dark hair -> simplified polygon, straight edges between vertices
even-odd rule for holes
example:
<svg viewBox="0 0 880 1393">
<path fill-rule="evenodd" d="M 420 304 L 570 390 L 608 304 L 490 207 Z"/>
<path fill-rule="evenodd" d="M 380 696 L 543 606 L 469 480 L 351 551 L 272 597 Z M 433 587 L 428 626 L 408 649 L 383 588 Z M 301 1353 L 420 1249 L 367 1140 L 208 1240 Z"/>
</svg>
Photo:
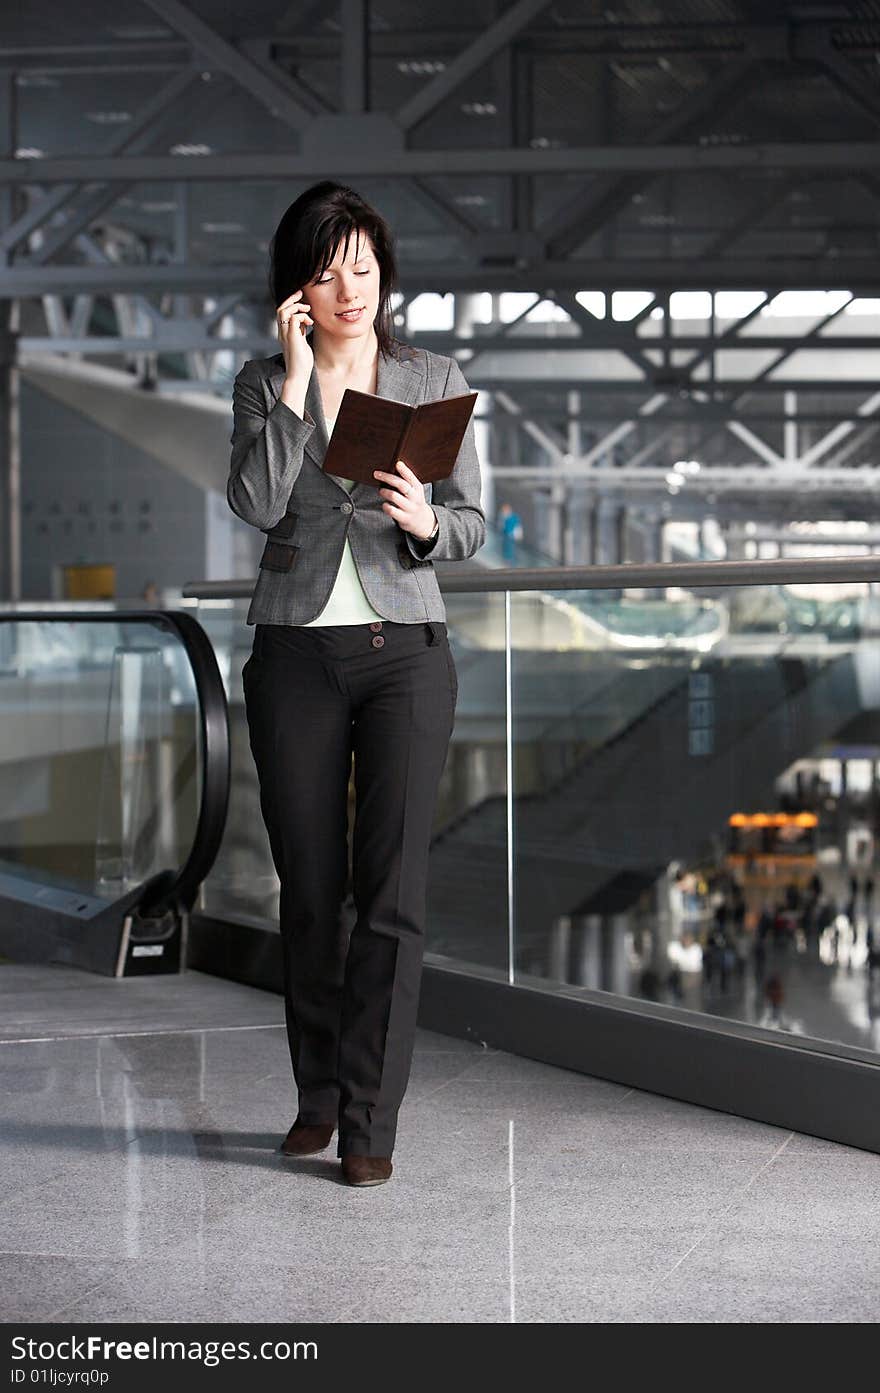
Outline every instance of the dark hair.
<svg viewBox="0 0 880 1393">
<path fill-rule="evenodd" d="M 324 180 L 307 188 L 284 212 L 269 245 L 269 285 L 273 308 L 325 271 L 343 240 L 346 255 L 351 233 L 365 232 L 370 237 L 379 266 L 380 282 L 379 300 L 374 325 L 380 351 L 386 359 L 392 352 L 396 357 L 403 345 L 394 335 L 390 299 L 397 286 L 397 269 L 391 230 L 381 215 L 352 188 L 331 180 Z"/>
</svg>

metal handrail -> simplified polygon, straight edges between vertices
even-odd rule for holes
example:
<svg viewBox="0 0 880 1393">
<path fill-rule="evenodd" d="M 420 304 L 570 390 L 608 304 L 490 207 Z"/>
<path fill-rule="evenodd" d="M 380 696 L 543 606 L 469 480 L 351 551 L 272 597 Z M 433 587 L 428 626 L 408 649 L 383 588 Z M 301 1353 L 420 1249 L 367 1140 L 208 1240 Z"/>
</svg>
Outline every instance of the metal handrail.
<svg viewBox="0 0 880 1393">
<path fill-rule="evenodd" d="M 213 646 L 201 625 L 188 612 L 150 609 L 126 610 L 30 609 L 9 608 L 0 613 L 0 620 L 12 622 L 64 620 L 70 622 L 145 623 L 174 632 L 187 656 L 194 678 L 199 718 L 199 741 L 203 772 L 202 793 L 193 840 L 185 863 L 175 871 L 161 872 L 146 883 L 138 906 L 144 915 L 159 915 L 171 906 L 191 909 L 200 886 L 214 863 L 223 838 L 230 794 L 230 752 L 228 712 L 224 687 Z"/>
<path fill-rule="evenodd" d="M 441 592 L 458 593 L 533 591 L 692 588 L 724 588 L 742 586 L 847 582 L 880 582 L 880 555 L 863 557 L 835 557 L 768 560 L 679 562 L 532 568 L 486 568 L 438 561 L 436 572 Z M 183 587 L 182 594 L 185 599 L 226 599 L 251 598 L 255 580 L 227 580 L 192 582 Z"/>
</svg>

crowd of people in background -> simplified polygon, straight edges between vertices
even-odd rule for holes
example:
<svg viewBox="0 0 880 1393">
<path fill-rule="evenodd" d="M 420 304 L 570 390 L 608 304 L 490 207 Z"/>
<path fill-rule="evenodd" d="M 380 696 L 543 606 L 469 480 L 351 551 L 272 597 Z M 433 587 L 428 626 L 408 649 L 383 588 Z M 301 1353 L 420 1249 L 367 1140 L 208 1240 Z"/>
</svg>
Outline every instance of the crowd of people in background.
<svg viewBox="0 0 880 1393">
<path fill-rule="evenodd" d="M 690 945 L 697 955 L 690 969 L 698 968 L 704 996 L 719 998 L 732 990 L 741 990 L 747 976 L 760 994 L 764 1023 L 785 1028 L 784 1006 L 787 963 L 797 954 L 801 961 L 841 967 L 848 971 L 863 966 L 870 976 L 880 968 L 880 937 L 875 919 L 875 880 L 871 873 L 860 879 L 851 873 L 836 894 L 817 871 L 805 884 L 792 880 L 774 894 L 749 898 L 736 875 L 726 869 L 700 879 L 699 915 L 687 915 L 677 944 L 677 960 L 671 963 L 665 985 L 649 967 L 642 972 L 641 994 L 657 1000 L 665 986 L 673 1002 L 684 998 L 683 964 Z M 681 869 L 679 879 L 694 881 L 694 874 Z"/>
</svg>

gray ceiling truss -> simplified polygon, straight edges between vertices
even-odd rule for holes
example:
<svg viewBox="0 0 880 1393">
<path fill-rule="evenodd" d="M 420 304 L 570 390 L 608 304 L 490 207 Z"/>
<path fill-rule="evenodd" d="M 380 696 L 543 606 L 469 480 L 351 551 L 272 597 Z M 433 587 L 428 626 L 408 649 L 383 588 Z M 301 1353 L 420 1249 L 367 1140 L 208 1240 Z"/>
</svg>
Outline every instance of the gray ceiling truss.
<svg viewBox="0 0 880 1393">
<path fill-rule="evenodd" d="M 565 429 L 575 421 L 585 428 L 579 463 L 598 479 L 608 460 L 646 479 L 657 458 L 699 448 L 716 471 L 742 460 L 782 469 L 792 440 L 814 476 L 849 475 L 877 449 L 869 384 L 851 372 L 851 356 L 880 348 L 873 319 L 839 334 L 841 306 L 804 332 L 749 333 L 765 305 L 782 289 L 846 289 L 853 297 L 880 296 L 880 248 L 848 209 L 824 217 L 824 182 L 846 179 L 876 205 L 880 198 L 880 86 L 870 74 L 880 47 L 880 22 L 815 17 L 776 23 L 585 23 L 562 25 L 548 0 L 512 0 L 486 25 L 460 32 L 448 26 L 374 27 L 369 0 L 287 7 L 272 33 L 230 37 L 182 0 L 139 0 L 172 37 L 73 44 L 7 45 L 0 50 L 0 297 L 23 305 L 20 350 L 163 362 L 172 376 L 189 371 L 191 388 L 225 390 L 229 374 L 214 371 L 216 353 L 252 356 L 273 352 L 262 259 L 241 251 L 216 261 L 191 253 L 190 195 L 265 183 L 288 187 L 326 177 L 391 181 L 433 232 L 404 238 L 399 315 L 421 293 L 527 292 L 560 305 L 570 321 L 547 332 L 523 310 L 514 318 L 462 332 L 408 335 L 440 352 L 459 354 L 472 384 L 518 404 L 517 425 L 536 447 L 565 456 Z M 14 78 L 118 73 L 155 71 L 155 92 L 98 152 L 20 157 Z M 831 134 L 819 123 L 794 139 L 788 125 L 726 138 L 744 108 L 780 77 L 822 79 L 856 129 Z M 282 134 L 263 148 L 220 149 L 188 157 L 167 152 L 175 115 L 197 101 L 206 118 L 232 93 L 247 93 Z M 602 77 L 592 124 L 585 119 L 571 138 L 541 142 L 536 126 L 535 65 L 576 55 Z M 766 299 L 732 325 L 682 333 L 668 312 L 671 291 L 758 289 Z M 673 73 L 680 98 L 641 134 L 617 139 L 612 96 L 628 84 L 642 101 L 642 71 Z M 445 113 L 491 73 L 498 77 L 500 120 L 493 142 L 444 134 Z M 438 70 L 385 110 L 373 102 L 374 65 L 413 57 L 437 58 Z M 140 185 L 172 184 L 178 205 L 163 235 L 148 237 L 131 224 L 124 202 Z M 735 210 L 718 226 L 686 201 L 695 176 L 737 189 Z M 800 197 L 820 229 L 783 255 L 767 255 L 755 239 L 786 229 Z M 632 210 L 663 193 L 681 237 L 646 233 Z M 648 290 L 652 299 L 627 323 L 610 317 L 611 294 L 624 289 Z M 789 370 L 791 358 L 804 350 L 821 350 L 830 366 L 821 382 Z M 494 222 L 455 197 L 458 190 L 486 185 L 496 203 Z M 339 65 L 339 101 L 308 76 L 311 64 L 329 60 Z M 606 316 L 599 320 L 574 298 L 583 289 L 606 292 Z M 552 380 L 521 368 L 553 350 Z M 562 186 L 555 207 L 538 193 L 550 175 Z M 749 365 L 758 351 L 773 352 L 771 364 Z M 578 353 L 595 354 L 588 372 L 576 365 Z M 573 409 L 559 394 L 581 394 Z M 732 374 L 733 354 L 748 365 Z"/>
</svg>

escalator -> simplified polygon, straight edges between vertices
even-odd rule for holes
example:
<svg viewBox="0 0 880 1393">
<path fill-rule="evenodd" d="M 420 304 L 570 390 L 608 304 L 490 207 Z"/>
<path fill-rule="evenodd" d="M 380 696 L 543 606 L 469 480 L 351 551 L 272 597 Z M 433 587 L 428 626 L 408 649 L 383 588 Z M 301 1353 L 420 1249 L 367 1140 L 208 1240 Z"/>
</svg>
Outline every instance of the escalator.
<svg viewBox="0 0 880 1393">
<path fill-rule="evenodd" d="M 179 612 L 62 609 L 0 610 L 0 954 L 13 961 L 61 963 L 116 977 L 179 972 L 185 968 L 189 914 L 222 841 L 229 796 L 229 736 L 226 697 L 217 659 L 203 628 L 188 614 Z"/>
</svg>

